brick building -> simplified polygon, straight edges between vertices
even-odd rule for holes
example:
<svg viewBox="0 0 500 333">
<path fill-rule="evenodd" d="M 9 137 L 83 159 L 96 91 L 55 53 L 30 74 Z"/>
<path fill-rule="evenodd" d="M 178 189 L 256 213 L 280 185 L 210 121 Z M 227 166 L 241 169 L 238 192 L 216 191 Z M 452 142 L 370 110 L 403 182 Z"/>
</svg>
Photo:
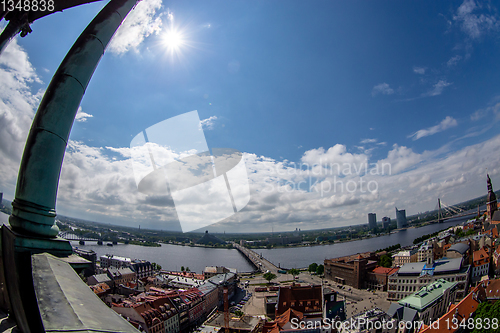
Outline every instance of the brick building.
<svg viewBox="0 0 500 333">
<path fill-rule="evenodd" d="M 368 272 L 373 270 L 376 267 L 379 256 L 372 252 L 367 252 L 354 255 L 331 259 L 327 259 L 324 261 L 325 273 L 325 278 L 333 281 L 336 283 L 344 285 L 348 285 L 358 289 L 364 289 L 366 277 Z"/>
<path fill-rule="evenodd" d="M 387 268 L 379 266 L 369 272 L 367 272 L 365 285 L 366 287 L 374 290 L 387 291 L 388 277 L 393 274 L 397 272 L 400 268 Z"/>
</svg>

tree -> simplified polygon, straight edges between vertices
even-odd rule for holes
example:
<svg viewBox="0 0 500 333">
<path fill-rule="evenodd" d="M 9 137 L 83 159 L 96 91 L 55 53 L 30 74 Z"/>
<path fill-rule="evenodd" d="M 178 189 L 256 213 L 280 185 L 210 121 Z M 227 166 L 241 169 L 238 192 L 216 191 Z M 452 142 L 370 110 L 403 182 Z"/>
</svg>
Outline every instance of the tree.
<svg viewBox="0 0 500 333">
<path fill-rule="evenodd" d="M 323 275 L 324 273 L 324 266 L 325 265 L 322 264 L 318 265 L 316 272 L 317 275 Z"/>
<path fill-rule="evenodd" d="M 162 266 L 154 262 L 152 264 L 151 262 L 152 269 L 155 270 L 161 270 Z"/>
<path fill-rule="evenodd" d="M 387 267 L 388 268 L 392 266 L 392 258 L 390 256 L 386 255 L 382 255 L 379 261 L 379 265 L 383 267 Z"/>
<path fill-rule="evenodd" d="M 295 268 L 291 268 L 293 269 L 288 270 L 288 273 L 292 275 L 295 280 L 295 277 L 299 275 L 300 273 L 301 272 L 297 269 Z"/>
<path fill-rule="evenodd" d="M 190 268 L 188 267 L 185 268 L 186 272 L 190 272 Z"/>
<path fill-rule="evenodd" d="M 268 280 L 268 283 L 272 282 L 270 281 L 276 278 L 277 276 L 271 272 L 268 272 L 263 275 L 264 279 Z"/>
<path fill-rule="evenodd" d="M 500 329 L 499 325 L 492 326 L 492 319 L 500 318 L 500 301 L 497 300 L 494 304 L 489 304 L 491 303 L 485 302 L 481 303 L 477 308 L 474 318 L 474 322 L 477 323 L 482 322 L 482 327 L 476 326 L 472 333 L 485 333 L 487 332 L 500 333 Z M 490 327 L 487 330 L 485 324 L 486 322 L 486 318 L 489 318 Z"/>
<path fill-rule="evenodd" d="M 309 265 L 308 270 L 309 272 L 314 273 L 315 273 L 318 267 L 318 264 L 317 263 L 313 263 Z"/>
<path fill-rule="evenodd" d="M 181 266 L 181 271 L 184 272 L 185 270 L 184 266 Z"/>
</svg>

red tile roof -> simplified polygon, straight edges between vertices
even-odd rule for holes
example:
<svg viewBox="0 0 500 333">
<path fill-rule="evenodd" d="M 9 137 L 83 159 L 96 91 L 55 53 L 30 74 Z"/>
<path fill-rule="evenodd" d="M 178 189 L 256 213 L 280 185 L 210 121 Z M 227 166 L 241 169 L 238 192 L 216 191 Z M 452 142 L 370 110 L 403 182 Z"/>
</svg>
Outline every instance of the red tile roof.
<svg viewBox="0 0 500 333">
<path fill-rule="evenodd" d="M 373 273 L 378 274 L 384 275 L 388 276 L 393 274 L 399 270 L 399 268 L 388 268 L 380 266 L 377 266 L 373 271 Z"/>
<path fill-rule="evenodd" d="M 291 309 L 286 310 L 282 315 L 276 317 L 275 321 L 271 322 L 266 322 L 263 327 L 262 333 L 276 333 L 282 330 L 283 326 L 284 326 L 294 318 L 298 318 L 300 322 L 304 317 L 304 316 L 302 312 Z"/>
</svg>

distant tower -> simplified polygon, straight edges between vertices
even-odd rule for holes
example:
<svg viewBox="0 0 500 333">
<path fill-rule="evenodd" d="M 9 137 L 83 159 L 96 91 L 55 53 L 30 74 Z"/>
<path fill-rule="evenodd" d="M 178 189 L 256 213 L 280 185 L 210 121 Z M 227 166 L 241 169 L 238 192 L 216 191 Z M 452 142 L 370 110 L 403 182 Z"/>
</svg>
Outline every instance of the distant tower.
<svg viewBox="0 0 500 333">
<path fill-rule="evenodd" d="M 0 207 L 3 206 L 3 194 L 4 193 L 0 192 Z"/>
<path fill-rule="evenodd" d="M 377 225 L 376 218 L 376 214 L 374 213 L 370 213 L 368 214 L 368 218 L 369 228 L 372 229 L 376 229 Z"/>
<path fill-rule="evenodd" d="M 396 214 L 397 224 L 397 228 L 400 229 L 407 227 L 406 213 L 405 210 L 398 210 L 396 206 Z"/>
<path fill-rule="evenodd" d="M 382 225 L 384 229 L 390 228 L 389 227 L 391 219 L 390 218 L 386 216 L 387 217 L 383 217 L 382 220 Z"/>
<path fill-rule="evenodd" d="M 491 180 L 488 173 L 487 178 L 487 186 L 488 190 L 487 201 L 486 206 L 487 204 L 487 216 L 491 222 L 494 213 L 497 209 L 497 199 L 495 193 L 493 192 Z"/>
</svg>

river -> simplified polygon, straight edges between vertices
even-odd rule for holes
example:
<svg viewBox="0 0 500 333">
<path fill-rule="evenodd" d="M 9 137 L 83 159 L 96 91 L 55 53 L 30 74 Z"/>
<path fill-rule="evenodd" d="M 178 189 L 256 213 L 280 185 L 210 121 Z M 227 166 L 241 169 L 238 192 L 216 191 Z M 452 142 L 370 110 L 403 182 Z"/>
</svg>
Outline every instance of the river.
<svg viewBox="0 0 500 333">
<path fill-rule="evenodd" d="M 94 242 L 88 242 L 82 247 L 76 241 L 72 242 L 73 246 L 89 250 L 94 250 L 98 256 L 110 254 L 139 259 L 143 259 L 160 264 L 166 270 L 180 270 L 181 266 L 189 267 L 191 271 L 201 273 L 206 266 L 224 266 L 236 269 L 240 272 L 252 271 L 252 267 L 237 250 L 219 249 L 162 244 L 162 247 L 146 247 L 135 245 L 118 244 L 112 247 L 98 245 Z M 466 220 L 470 217 L 460 217 L 462 218 L 451 219 L 439 224 L 433 224 L 418 228 L 410 228 L 393 234 L 361 240 L 318 246 L 254 250 L 276 265 L 287 268 L 300 268 L 305 267 L 314 262 L 323 263 L 324 259 L 337 257 L 385 248 L 399 243 L 403 246 L 412 244 L 415 238 L 442 230 Z M 7 223 L 7 215 L 0 213 L 0 223 Z"/>
</svg>

